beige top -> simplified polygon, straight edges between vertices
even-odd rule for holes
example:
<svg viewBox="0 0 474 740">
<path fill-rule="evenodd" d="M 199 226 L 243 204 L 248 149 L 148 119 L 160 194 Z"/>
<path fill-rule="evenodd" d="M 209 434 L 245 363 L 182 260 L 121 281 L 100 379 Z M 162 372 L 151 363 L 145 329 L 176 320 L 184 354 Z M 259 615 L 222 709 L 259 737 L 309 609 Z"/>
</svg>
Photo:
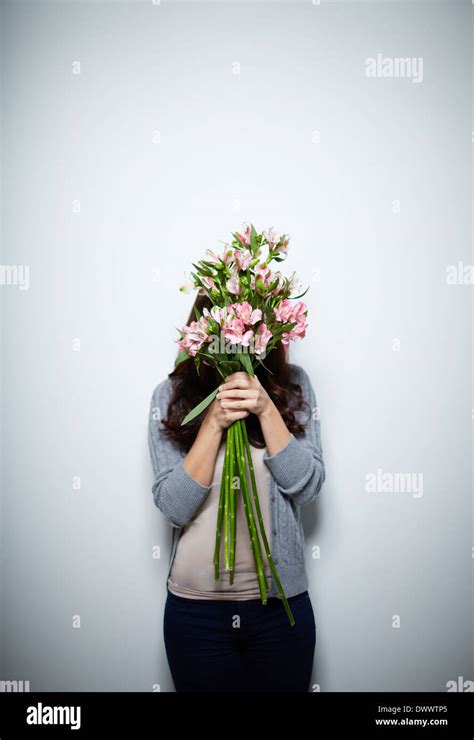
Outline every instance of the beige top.
<svg viewBox="0 0 474 740">
<path fill-rule="evenodd" d="M 168 589 L 176 595 L 196 599 L 222 599 L 233 600 L 261 598 L 253 558 L 247 522 L 242 502 L 241 490 L 237 490 L 237 516 L 234 583 L 229 585 L 229 572 L 225 570 L 223 528 L 221 538 L 220 565 L 220 577 L 217 581 L 214 576 L 214 555 L 218 507 L 220 492 L 220 484 L 226 443 L 222 442 L 216 459 L 213 478 L 208 496 L 197 510 L 193 518 L 182 530 L 168 580 Z M 261 510 L 268 542 L 271 548 L 271 520 L 269 503 L 270 473 L 262 458 L 265 448 L 256 448 L 252 446 L 251 450 Z M 267 583 L 270 586 L 271 570 L 266 556 L 253 501 L 250 475 L 247 470 L 247 478 L 257 529 L 259 534 Z"/>
</svg>

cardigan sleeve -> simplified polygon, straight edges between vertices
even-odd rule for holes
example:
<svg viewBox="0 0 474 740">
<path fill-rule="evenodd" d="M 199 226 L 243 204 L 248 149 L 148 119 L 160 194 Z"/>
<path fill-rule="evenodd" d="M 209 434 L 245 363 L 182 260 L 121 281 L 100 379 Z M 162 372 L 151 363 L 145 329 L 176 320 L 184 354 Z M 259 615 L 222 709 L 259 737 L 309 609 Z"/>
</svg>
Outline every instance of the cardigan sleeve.
<svg viewBox="0 0 474 740">
<path fill-rule="evenodd" d="M 178 445 L 165 436 L 161 428 L 161 419 L 166 417 L 169 396 L 172 382 L 166 379 L 156 387 L 151 398 L 148 427 L 148 438 L 150 454 L 154 473 L 154 481 L 152 487 L 152 493 L 155 505 L 160 509 L 169 523 L 175 527 L 182 527 L 189 523 L 196 511 L 209 493 L 211 486 L 204 486 L 189 475 L 183 464 L 183 455 Z"/>
<path fill-rule="evenodd" d="M 309 405 L 310 410 L 305 432 L 297 437 L 293 433 L 285 446 L 271 457 L 265 449 L 263 459 L 274 478 L 281 494 L 291 497 L 292 501 L 298 505 L 304 505 L 314 500 L 319 493 L 325 478 L 325 468 L 321 441 L 320 422 L 316 415 L 317 403 L 315 391 L 305 370 L 295 365 L 295 374 L 294 381 L 301 385 L 303 396 Z M 305 415 L 298 411 L 297 416 L 300 421 L 306 421 Z"/>
</svg>

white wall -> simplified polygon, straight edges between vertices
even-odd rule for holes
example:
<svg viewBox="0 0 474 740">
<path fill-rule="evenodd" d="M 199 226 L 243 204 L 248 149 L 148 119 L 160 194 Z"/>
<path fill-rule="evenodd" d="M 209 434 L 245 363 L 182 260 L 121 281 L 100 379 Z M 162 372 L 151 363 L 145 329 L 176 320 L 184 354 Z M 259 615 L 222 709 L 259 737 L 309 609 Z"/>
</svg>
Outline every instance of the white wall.
<svg viewBox="0 0 474 740">
<path fill-rule="evenodd" d="M 447 265 L 472 262 L 470 234 L 470 6 L 466 3 L 171 3 L 146 2 L 6 2 L 3 7 L 3 264 L 29 265 L 30 290 L 3 285 L 3 495 L 4 575 L 2 601 L 4 628 L 0 679 L 30 680 L 31 690 L 172 690 L 162 639 L 162 612 L 171 533 L 151 497 L 152 474 L 146 438 L 148 406 L 154 386 L 173 368 L 176 330 L 188 316 L 191 298 L 178 293 L 185 269 L 208 248 L 217 248 L 244 219 L 291 233 L 290 257 L 284 267 L 309 282 L 310 332 L 290 357 L 308 370 L 318 394 L 327 477 L 319 502 L 305 512 L 308 570 L 317 625 L 317 643 L 313 682 L 323 690 L 445 690 L 447 681 L 472 675 L 471 630 L 472 286 L 446 284 Z M 365 60 L 380 53 L 391 57 L 423 57 L 423 80 L 365 77 Z M 367 492 L 366 475 L 380 468 L 385 472 L 423 474 L 423 495 Z M 73 615 L 81 615 L 81 629 L 73 629 Z M 161 560 L 151 557 L 155 545 L 161 547 Z"/>
</svg>

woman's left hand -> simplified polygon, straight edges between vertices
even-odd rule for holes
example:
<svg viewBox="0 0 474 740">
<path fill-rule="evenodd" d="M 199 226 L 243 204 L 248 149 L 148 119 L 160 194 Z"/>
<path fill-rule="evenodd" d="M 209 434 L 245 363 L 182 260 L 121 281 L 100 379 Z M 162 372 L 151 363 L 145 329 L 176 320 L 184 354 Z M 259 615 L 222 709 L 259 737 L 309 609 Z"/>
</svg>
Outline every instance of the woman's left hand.
<svg viewBox="0 0 474 740">
<path fill-rule="evenodd" d="M 231 410 L 245 410 L 258 416 L 262 416 L 265 412 L 269 411 L 273 403 L 270 397 L 256 376 L 252 376 L 243 370 L 229 375 L 226 381 L 219 386 L 219 391 L 216 396 L 216 400 L 220 404 L 222 408 L 227 408 Z"/>
</svg>

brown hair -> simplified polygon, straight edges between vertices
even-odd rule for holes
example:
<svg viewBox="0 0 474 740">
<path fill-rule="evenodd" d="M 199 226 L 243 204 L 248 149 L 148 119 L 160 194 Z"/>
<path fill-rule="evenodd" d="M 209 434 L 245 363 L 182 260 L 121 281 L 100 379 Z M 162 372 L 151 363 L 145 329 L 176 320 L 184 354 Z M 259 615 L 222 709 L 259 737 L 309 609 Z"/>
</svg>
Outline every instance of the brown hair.
<svg viewBox="0 0 474 740">
<path fill-rule="evenodd" d="M 172 390 L 167 411 L 167 418 L 162 420 L 163 432 L 167 437 L 175 441 L 186 451 L 191 447 L 208 408 L 183 427 L 181 423 L 186 414 L 215 389 L 223 380 L 214 368 L 201 362 L 198 374 L 193 358 L 189 357 L 178 365 L 168 375 L 172 382 Z M 265 364 L 272 374 L 260 366 L 254 372 L 279 411 L 289 431 L 295 434 L 303 434 L 306 425 L 297 420 L 295 413 L 309 405 L 303 398 L 301 386 L 290 381 L 288 364 L 284 347 L 280 340 L 265 358 Z M 251 412 L 245 419 L 249 440 L 253 446 L 263 448 L 265 444 L 258 418 Z M 196 319 L 194 307 L 201 313 L 204 307 L 211 308 L 213 304 L 207 296 L 198 294 L 188 318 L 187 324 Z"/>
</svg>

